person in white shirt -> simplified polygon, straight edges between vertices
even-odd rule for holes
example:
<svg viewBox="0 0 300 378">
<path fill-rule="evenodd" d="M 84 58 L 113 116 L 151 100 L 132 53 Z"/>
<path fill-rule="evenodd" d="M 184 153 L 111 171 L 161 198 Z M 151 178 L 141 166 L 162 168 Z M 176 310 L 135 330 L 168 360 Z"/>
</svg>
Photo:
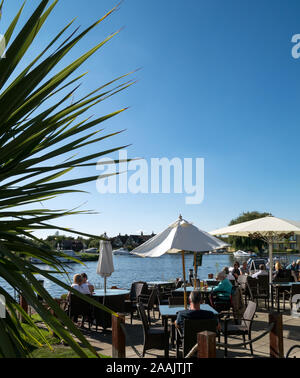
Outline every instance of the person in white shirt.
<svg viewBox="0 0 300 378">
<path fill-rule="evenodd" d="M 257 278 L 259 276 L 268 275 L 268 272 L 266 270 L 264 265 L 262 264 L 260 265 L 259 266 L 259 271 L 253 274 L 252 277 L 253 278 Z"/>
<path fill-rule="evenodd" d="M 235 280 L 235 278 L 231 272 L 230 272 L 228 267 L 224 267 L 223 271 L 226 275 L 226 279 L 227 278 L 230 280 Z"/>
<path fill-rule="evenodd" d="M 93 285 L 89 283 L 87 274 L 86 273 L 82 273 L 81 275 L 82 279 L 82 289 L 84 294 L 87 294 L 92 295 L 94 291 L 94 287 Z"/>
<path fill-rule="evenodd" d="M 83 280 L 81 275 L 79 274 L 75 274 L 73 277 L 73 284 L 70 286 L 81 293 L 85 294 L 83 293 L 84 290 L 82 286 Z"/>
</svg>

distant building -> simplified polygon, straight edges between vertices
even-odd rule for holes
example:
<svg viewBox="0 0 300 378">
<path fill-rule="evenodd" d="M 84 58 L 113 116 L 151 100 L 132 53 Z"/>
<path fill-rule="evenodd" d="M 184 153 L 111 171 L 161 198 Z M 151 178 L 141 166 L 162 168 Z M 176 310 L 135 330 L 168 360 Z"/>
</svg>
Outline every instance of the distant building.
<svg viewBox="0 0 300 378">
<path fill-rule="evenodd" d="M 56 248 L 60 250 L 72 250 L 77 252 L 81 251 L 84 247 L 84 245 L 81 241 L 77 240 L 69 239 L 63 239 L 61 242 L 57 243 L 57 244 Z"/>
<path fill-rule="evenodd" d="M 273 247 L 274 251 L 282 251 L 289 250 L 297 252 L 300 251 L 300 235 L 292 235 L 288 240 L 286 239 L 281 240 L 276 242 L 277 243 L 273 243 Z"/>
<path fill-rule="evenodd" d="M 119 234 L 118 236 L 112 238 L 111 241 L 113 249 L 120 248 L 128 248 L 132 249 L 137 247 L 145 242 L 154 236 L 156 235 L 153 233 L 150 235 L 144 235 L 142 231 L 140 235 L 123 235 Z"/>
</svg>

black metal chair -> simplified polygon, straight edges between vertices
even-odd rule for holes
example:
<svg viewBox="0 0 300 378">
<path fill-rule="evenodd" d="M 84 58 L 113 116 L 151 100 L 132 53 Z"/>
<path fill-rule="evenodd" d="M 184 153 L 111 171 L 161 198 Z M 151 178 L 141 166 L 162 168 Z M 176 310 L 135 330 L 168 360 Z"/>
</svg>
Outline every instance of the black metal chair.
<svg viewBox="0 0 300 378">
<path fill-rule="evenodd" d="M 169 342 L 169 331 L 165 333 L 164 327 L 150 327 L 148 321 L 148 320 L 143 303 L 139 302 L 141 303 L 137 303 L 137 310 L 143 325 L 144 340 L 143 351 L 143 358 L 147 350 L 154 349 L 160 349 L 164 350 Z"/>
<path fill-rule="evenodd" d="M 256 302 L 250 301 L 249 302 L 241 320 L 239 318 L 240 324 L 229 324 L 229 322 L 233 320 L 236 321 L 236 319 L 228 317 L 224 318 L 224 324 L 221 332 L 224 336 L 224 343 L 228 345 L 228 336 L 236 336 L 241 335 L 245 344 L 246 340 L 245 336 L 248 335 L 249 342 L 251 340 L 251 333 L 253 320 L 257 307 Z M 251 355 L 253 355 L 253 348 L 250 342 L 250 347 Z M 225 357 L 227 357 L 227 348 L 225 345 Z"/>
<path fill-rule="evenodd" d="M 217 327 L 218 321 L 215 319 L 184 319 L 184 328 L 182 331 L 176 327 L 176 358 L 185 357 L 191 350 L 197 342 L 197 333 L 205 331 L 217 332 Z M 182 349 L 182 354 L 181 356 L 180 349 Z"/>
</svg>

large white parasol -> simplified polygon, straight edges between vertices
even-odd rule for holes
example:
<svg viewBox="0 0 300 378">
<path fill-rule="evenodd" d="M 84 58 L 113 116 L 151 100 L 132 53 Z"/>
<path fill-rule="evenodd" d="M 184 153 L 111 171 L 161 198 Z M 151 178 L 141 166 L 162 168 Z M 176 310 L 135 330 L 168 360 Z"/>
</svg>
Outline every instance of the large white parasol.
<svg viewBox="0 0 300 378">
<path fill-rule="evenodd" d="M 249 237 L 255 239 L 259 239 L 268 243 L 269 250 L 270 272 L 269 270 L 270 283 L 272 282 L 273 264 L 273 243 L 280 241 L 285 238 L 289 238 L 295 234 L 300 234 L 300 222 L 294 221 L 278 218 L 271 216 L 260 218 L 251 221 L 243 222 L 238 224 L 215 230 L 210 232 L 210 234 L 215 235 L 225 235 L 240 236 Z"/>
<path fill-rule="evenodd" d="M 183 274 L 184 284 L 184 297 L 185 309 L 187 306 L 187 300 L 185 283 L 186 279 L 185 269 L 184 252 L 204 253 L 216 249 L 220 249 L 227 245 L 227 244 L 206 232 L 199 229 L 195 226 L 182 218 L 180 215 L 179 219 L 168 227 L 168 228 L 133 250 L 131 253 L 141 257 L 159 257 L 166 253 L 182 253 Z"/>
<path fill-rule="evenodd" d="M 106 280 L 108 276 L 109 278 L 114 271 L 113 259 L 112 254 L 112 247 L 110 241 L 106 240 L 101 240 L 100 243 L 100 250 L 96 273 L 100 275 L 100 276 L 104 278 L 104 293 L 106 293 Z"/>
</svg>

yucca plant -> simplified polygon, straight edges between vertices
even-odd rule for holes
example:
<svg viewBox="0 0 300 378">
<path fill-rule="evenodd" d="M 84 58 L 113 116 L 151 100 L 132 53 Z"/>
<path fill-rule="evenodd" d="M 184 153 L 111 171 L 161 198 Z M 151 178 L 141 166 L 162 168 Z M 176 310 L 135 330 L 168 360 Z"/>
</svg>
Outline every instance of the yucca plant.
<svg viewBox="0 0 300 378">
<path fill-rule="evenodd" d="M 95 165 L 98 158 L 127 146 L 118 147 L 78 157 L 74 154 L 84 147 L 96 143 L 98 149 L 101 141 L 118 133 L 100 136 L 99 124 L 126 110 L 121 109 L 109 114 L 90 119 L 88 115 L 83 117 L 93 106 L 130 86 L 134 82 L 126 80 L 127 74 L 103 84 L 75 102 L 71 100 L 83 75 L 76 76 L 72 75 L 87 59 L 118 33 L 110 35 L 91 49 L 55 74 L 51 72 L 78 42 L 110 14 L 116 10 L 117 6 L 82 32 L 71 31 L 74 20 L 67 24 L 32 61 L 29 65 L 23 66 L 22 59 L 38 36 L 42 27 L 54 8 L 58 1 L 42 0 L 18 32 L 14 33 L 24 6 L 15 15 L 4 35 L 7 47 L 5 59 L 0 59 L 0 278 L 4 280 L 31 305 L 50 329 L 63 340 L 81 357 L 86 357 L 83 346 L 97 355 L 95 351 L 55 301 L 37 280 L 36 275 L 41 275 L 95 305 L 108 311 L 113 312 L 74 290 L 56 277 L 57 273 L 66 274 L 65 267 L 58 261 L 58 251 L 49 251 L 48 247 L 37 243 L 33 230 L 56 229 L 71 231 L 68 227 L 60 227 L 53 225 L 52 220 L 80 212 L 75 210 L 55 210 L 47 209 L 46 201 L 56 196 L 67 195 L 78 191 L 74 187 L 97 179 L 98 176 L 86 177 L 84 168 Z M 19 321 L 19 314 L 38 332 L 38 328 L 17 302 L 7 291 L 0 287 L 0 294 L 4 296 L 6 301 L 6 319 L 0 319 L 0 357 L 25 357 L 30 356 L 27 346 L 32 338 Z M 38 258 L 54 269 L 47 271 L 30 263 L 29 257 Z M 37 299 L 37 293 L 53 309 L 57 317 L 53 316 Z M 78 178 L 66 179 L 60 178 L 72 170 L 79 170 Z M 61 162 L 55 165 L 50 160 L 61 158 Z M 96 236 L 73 231 L 84 236 L 94 237 Z M 3 5 L 3 0 L 0 4 L 1 16 Z M 81 346 L 75 340 L 74 335 L 79 341 Z"/>
</svg>

